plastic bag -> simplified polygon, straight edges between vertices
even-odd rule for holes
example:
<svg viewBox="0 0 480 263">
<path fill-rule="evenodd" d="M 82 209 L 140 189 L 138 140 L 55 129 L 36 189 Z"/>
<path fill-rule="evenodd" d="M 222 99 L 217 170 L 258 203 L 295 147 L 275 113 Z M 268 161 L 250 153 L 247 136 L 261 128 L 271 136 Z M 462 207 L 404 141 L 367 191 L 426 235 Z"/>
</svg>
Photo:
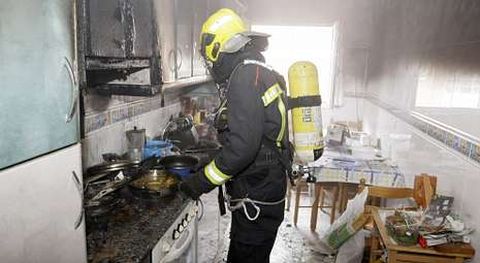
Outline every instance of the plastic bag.
<svg viewBox="0 0 480 263">
<path fill-rule="evenodd" d="M 331 249 L 336 250 L 344 243 L 352 237 L 366 222 L 368 218 L 364 213 L 364 208 L 368 195 L 368 188 L 365 188 L 361 193 L 356 195 L 353 199 L 348 201 L 346 210 L 330 227 L 322 238 L 322 241 L 330 247 Z"/>
<path fill-rule="evenodd" d="M 364 251 L 365 245 L 365 238 L 369 235 L 369 231 L 365 230 L 360 230 L 355 234 L 339 248 L 336 258 L 336 262 L 341 263 L 361 263 L 363 258 Z"/>
<path fill-rule="evenodd" d="M 162 157 L 166 156 L 171 155 L 171 150 L 173 146 L 170 142 L 166 141 L 158 140 L 150 140 L 145 143 L 144 154 L 144 159 L 155 156 L 158 157 Z"/>
</svg>

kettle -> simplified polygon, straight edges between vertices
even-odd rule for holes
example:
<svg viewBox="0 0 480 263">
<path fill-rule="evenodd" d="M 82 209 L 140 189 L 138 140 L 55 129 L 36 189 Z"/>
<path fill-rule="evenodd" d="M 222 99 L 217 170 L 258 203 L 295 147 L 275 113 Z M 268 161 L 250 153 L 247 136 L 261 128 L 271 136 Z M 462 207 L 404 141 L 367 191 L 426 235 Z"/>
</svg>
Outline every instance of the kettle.
<svg viewBox="0 0 480 263">
<path fill-rule="evenodd" d="M 146 136 L 146 130 L 144 129 L 139 129 L 135 126 L 133 130 L 130 130 L 126 131 L 127 143 L 127 149 L 128 156 L 130 161 L 137 162 L 143 160 L 144 144 L 145 146 Z"/>
<path fill-rule="evenodd" d="M 197 144 L 199 140 L 197 131 L 194 125 L 192 116 L 189 115 L 185 116 L 181 116 L 177 118 L 173 119 L 173 117 L 167 124 L 162 133 L 162 140 L 168 140 L 172 142 L 178 147 L 183 150 L 188 146 L 195 145 Z"/>
</svg>

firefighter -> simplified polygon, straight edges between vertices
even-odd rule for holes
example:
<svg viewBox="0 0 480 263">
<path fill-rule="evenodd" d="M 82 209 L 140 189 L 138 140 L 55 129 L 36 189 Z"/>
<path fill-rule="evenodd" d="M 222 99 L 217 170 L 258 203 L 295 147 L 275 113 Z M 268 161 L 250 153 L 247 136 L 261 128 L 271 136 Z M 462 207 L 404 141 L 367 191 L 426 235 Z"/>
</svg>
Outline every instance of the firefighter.
<svg viewBox="0 0 480 263">
<path fill-rule="evenodd" d="M 201 194 L 206 193 L 221 185 L 226 184 L 225 198 L 232 215 L 228 262 L 269 262 L 269 256 L 275 240 L 278 228 L 283 220 L 287 178 L 286 168 L 291 167 L 288 147 L 288 136 L 285 82 L 282 76 L 265 64 L 261 52 L 265 50 L 268 44 L 268 35 L 247 31 L 242 19 L 231 9 L 220 9 L 208 18 L 203 25 L 201 33 L 201 52 L 215 82 L 225 90 L 226 98 L 223 104 L 226 108 L 226 126 L 223 130 L 223 147 L 216 157 L 198 173 L 180 185 L 181 190 L 194 199 L 198 199 Z"/>
</svg>

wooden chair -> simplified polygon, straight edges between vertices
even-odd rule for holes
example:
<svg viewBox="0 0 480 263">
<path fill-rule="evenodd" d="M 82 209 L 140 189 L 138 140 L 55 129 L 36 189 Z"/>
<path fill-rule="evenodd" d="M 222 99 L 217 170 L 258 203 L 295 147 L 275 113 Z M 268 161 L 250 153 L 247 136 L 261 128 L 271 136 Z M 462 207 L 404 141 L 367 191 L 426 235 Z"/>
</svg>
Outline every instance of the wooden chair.
<svg viewBox="0 0 480 263">
<path fill-rule="evenodd" d="M 379 206 L 382 200 L 380 199 L 398 199 L 413 198 L 414 192 L 412 188 L 398 188 L 388 187 L 372 186 L 368 186 L 368 195 L 367 204 Z M 381 255 L 383 252 L 380 248 L 380 241 L 378 235 L 374 233 L 374 223 L 371 217 L 369 221 L 366 225 L 365 228 L 373 231 L 370 239 L 369 262 L 372 263 L 377 262 L 377 257 Z M 365 179 L 361 179 L 358 189 L 359 194 L 367 187 Z M 367 205 L 366 212 L 369 213 L 369 209 Z"/>
<path fill-rule="evenodd" d="M 430 204 L 432 197 L 436 194 L 437 178 L 434 176 L 430 176 L 426 174 L 423 173 L 415 177 L 414 186 L 414 198 L 416 202 L 420 207 L 425 208 Z"/>
<path fill-rule="evenodd" d="M 303 189 L 308 188 L 308 184 L 306 183 L 305 179 L 301 179 L 296 182 L 295 195 L 294 209 L 293 222 L 296 227 L 298 220 L 298 214 L 300 208 L 311 208 L 310 227 L 311 231 L 315 231 L 317 222 L 318 214 L 318 209 L 331 208 L 330 219 L 330 223 L 333 223 L 335 216 L 336 206 L 338 198 L 338 183 L 329 183 L 319 182 L 315 183 L 314 202 L 310 205 L 300 205 L 301 194 Z M 333 194 L 333 199 L 331 205 L 325 205 L 325 191 L 331 190 Z"/>
<path fill-rule="evenodd" d="M 429 204 L 436 190 L 436 177 L 424 174 L 415 177 L 415 188 L 398 188 L 390 187 L 368 186 L 368 196 L 370 199 L 375 198 L 378 200 L 367 200 L 367 201 L 382 201 L 378 199 L 413 199 L 420 206 L 424 208 Z M 384 252 L 379 249 L 380 243 L 379 236 L 372 233 L 370 247 L 370 255 L 369 262 L 372 263 L 377 262 L 376 258 Z M 365 179 L 361 179 L 358 191 L 360 192 L 367 187 L 366 184 Z M 371 222 L 367 224 L 367 228 L 373 229 L 373 223 L 370 219 Z M 367 207 L 367 214 L 369 209 Z"/>
<path fill-rule="evenodd" d="M 368 186 L 368 193 L 369 201 L 382 201 L 378 199 L 399 199 L 414 198 L 414 188 L 398 188 L 394 187 L 372 186 Z M 367 187 L 365 179 L 361 179 L 358 188 L 358 192 L 361 192 Z M 375 204 L 380 202 L 371 202 Z"/>
</svg>

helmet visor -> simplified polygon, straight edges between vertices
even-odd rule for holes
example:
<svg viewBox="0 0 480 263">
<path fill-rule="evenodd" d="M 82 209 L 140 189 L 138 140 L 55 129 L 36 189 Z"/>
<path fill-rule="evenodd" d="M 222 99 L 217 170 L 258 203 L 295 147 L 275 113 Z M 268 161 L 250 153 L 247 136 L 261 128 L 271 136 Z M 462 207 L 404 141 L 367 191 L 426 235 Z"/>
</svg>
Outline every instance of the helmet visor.
<svg viewBox="0 0 480 263">
<path fill-rule="evenodd" d="M 215 38 L 215 35 L 210 33 L 203 33 L 201 37 L 200 50 L 201 55 L 207 60 L 206 47 L 212 44 Z"/>
</svg>

